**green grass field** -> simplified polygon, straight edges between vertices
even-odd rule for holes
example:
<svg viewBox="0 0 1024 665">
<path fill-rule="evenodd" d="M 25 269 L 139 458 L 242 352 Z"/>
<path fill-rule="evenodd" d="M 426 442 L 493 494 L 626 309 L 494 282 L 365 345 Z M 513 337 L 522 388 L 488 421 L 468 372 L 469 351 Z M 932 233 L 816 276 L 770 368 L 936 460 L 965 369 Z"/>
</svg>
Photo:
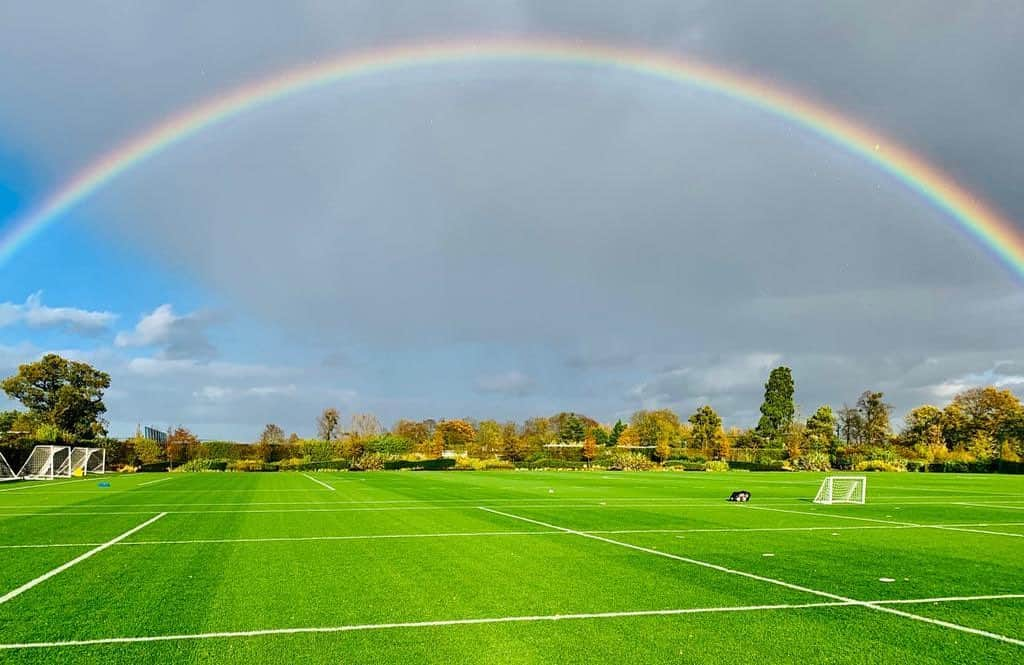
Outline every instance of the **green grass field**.
<svg viewBox="0 0 1024 665">
<path fill-rule="evenodd" d="M 107 475 L 111 488 L 98 488 L 98 478 L 0 485 L 0 663 L 73 662 L 120 663 L 159 662 L 276 663 L 315 662 L 654 662 L 691 663 L 841 662 L 1024 663 L 1024 477 L 944 474 L 870 474 L 867 505 L 821 506 L 811 503 L 823 474 L 527 472 Z M 735 488 L 753 492 L 749 506 L 723 502 Z"/>
</svg>

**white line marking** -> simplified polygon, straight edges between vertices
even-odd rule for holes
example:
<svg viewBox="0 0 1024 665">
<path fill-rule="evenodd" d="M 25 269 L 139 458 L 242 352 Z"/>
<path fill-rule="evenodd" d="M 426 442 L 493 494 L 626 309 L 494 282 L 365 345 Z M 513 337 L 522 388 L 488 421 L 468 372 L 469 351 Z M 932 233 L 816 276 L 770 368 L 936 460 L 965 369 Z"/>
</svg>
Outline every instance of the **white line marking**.
<svg viewBox="0 0 1024 665">
<path fill-rule="evenodd" d="M 968 503 L 958 503 L 957 505 L 986 508 L 993 509 L 993 508 L 998 509 L 1024 510 L 1024 506 L 1014 506 L 994 504 Z"/>
<path fill-rule="evenodd" d="M 104 550 L 130 536 L 163 517 L 167 514 L 161 513 L 112 539 L 94 548 L 34 579 L 0 597 L 0 606 L 41 583 Z"/>
<path fill-rule="evenodd" d="M 330 485 L 306 473 L 302 473 L 301 475 L 326 488 L 332 491 L 336 491 L 336 489 Z"/>
<path fill-rule="evenodd" d="M 70 483 L 83 482 L 87 480 L 92 480 L 92 478 L 83 478 L 81 479 L 58 481 L 48 481 L 44 480 L 32 481 L 20 481 L 24 483 L 16 487 L 2 489 L 0 492 L 9 492 L 32 488 L 39 487 L 51 487 Z"/>
<path fill-rule="evenodd" d="M 158 483 L 167 481 L 173 479 L 173 477 L 168 477 L 155 480 L 145 482 L 138 485 L 135 487 L 140 487 Z"/>
<path fill-rule="evenodd" d="M 481 510 L 553 529 L 558 529 L 587 538 L 593 539 L 622 547 L 711 569 L 783 587 L 864 607 L 918 621 L 984 637 L 1024 647 L 1024 641 L 996 633 L 918 615 L 888 607 L 873 604 L 771 578 L 729 568 L 715 564 L 635 545 L 601 536 L 578 531 L 481 506 Z"/>
<path fill-rule="evenodd" d="M 155 642 L 318 633 L 334 633 L 360 631 L 522 622 L 553 621 L 683 615 L 694 614 L 806 609 L 861 605 L 858 601 L 831 601 L 811 603 L 649 610 L 590 613 L 475 618 L 461 619 L 373 624 L 360 624 L 329 627 L 306 627 L 183 634 L 102 638 L 61 641 L 0 644 L 0 650 L 55 648 L 78 646 Z M 914 604 L 1024 598 L 1024 594 L 1001 594 L 995 595 L 869 601 L 865 605 Z"/>
<path fill-rule="evenodd" d="M 567 535 L 562 531 L 532 531 L 449 532 L 406 534 L 365 534 L 330 536 L 290 536 L 255 538 L 164 540 L 140 540 L 118 543 L 119 546 L 193 544 L 216 543 L 247 543 L 360 540 L 450 537 L 503 536 L 534 535 Z M 1002 523 L 904 526 L 892 525 L 825 526 L 819 527 L 713 528 L 683 529 L 635 529 L 613 530 L 586 530 L 585 533 L 610 535 L 623 534 L 723 533 L 813 531 L 912 529 L 940 526 L 981 526 L 1024 525 L 1020 522 Z M 55 547 L 90 547 L 100 543 L 43 543 L 39 544 L 0 544 L 0 549 L 37 549 Z"/>
<path fill-rule="evenodd" d="M 1024 534 L 967 528 L 937 524 L 901 522 L 873 518 L 859 517 L 826 513 L 801 511 L 746 505 L 749 509 L 788 513 L 831 518 L 866 521 L 899 526 L 905 528 L 925 528 L 1002 536 L 1019 537 L 1024 537 Z"/>
</svg>

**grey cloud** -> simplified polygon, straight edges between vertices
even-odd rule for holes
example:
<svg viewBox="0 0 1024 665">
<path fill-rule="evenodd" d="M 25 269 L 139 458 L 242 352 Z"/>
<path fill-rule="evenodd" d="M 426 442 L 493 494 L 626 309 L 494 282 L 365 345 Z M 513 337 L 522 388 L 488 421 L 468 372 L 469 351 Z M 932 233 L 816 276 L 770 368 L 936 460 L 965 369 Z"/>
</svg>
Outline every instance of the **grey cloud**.
<svg viewBox="0 0 1024 665">
<path fill-rule="evenodd" d="M 207 313 L 200 312 L 184 315 L 175 314 L 171 305 L 165 304 L 158 307 L 150 313 L 141 317 L 134 330 L 119 333 L 115 339 L 115 345 L 122 348 L 155 347 L 160 349 L 160 358 L 172 361 L 184 361 L 197 358 L 210 358 L 216 354 L 216 349 L 209 340 L 207 330 L 215 318 Z"/>
<path fill-rule="evenodd" d="M 359 349 L 359 364 L 320 368 L 344 374 L 342 388 L 317 378 L 322 389 L 351 389 L 396 417 L 404 407 L 438 416 L 473 403 L 512 416 L 571 407 L 605 417 L 645 403 L 666 403 L 683 410 L 706 398 L 736 423 L 754 419 L 768 361 L 757 354 L 774 354 L 794 368 L 802 407 L 853 400 L 866 387 L 884 388 L 899 410 L 982 377 L 1002 360 L 1023 361 L 1024 301 L 1009 273 L 918 195 L 827 142 L 774 117 L 716 96 L 602 68 L 520 63 L 463 63 L 351 81 L 261 108 L 184 142 L 116 180 L 79 210 L 85 225 L 117 246 L 192 275 L 246 313 L 332 361 L 330 348 Z M 123 5 L 118 22 L 63 7 L 66 22 L 51 22 L 52 8 L 20 2 L 0 22 L 0 79 L 19 94 L 0 107 L 0 126 L 17 128 L 10 145 L 37 158 L 41 172 L 65 174 L 166 114 L 267 72 L 362 48 L 449 36 L 548 34 L 643 47 L 703 59 L 781 83 L 864 122 L 924 155 L 1016 219 L 1024 219 L 1019 177 L 1024 149 L 1024 69 L 1008 65 L 1022 60 L 1021 6 L 963 3 L 719 3 L 642 0 L 624 5 L 588 2 L 416 3 L 256 3 L 241 17 L 234 7 L 208 5 L 186 14 L 151 2 Z M 205 326 L 168 311 L 162 337 L 138 329 L 120 338 L 124 349 L 150 338 L 160 357 L 140 359 L 126 372 L 165 372 L 191 395 L 208 385 L 241 392 L 254 386 L 290 385 L 292 379 L 200 379 L 214 350 Z M 532 385 L 529 399 L 498 401 L 495 396 L 524 389 L 492 375 L 495 367 L 517 367 Z M 192 415 L 222 422 L 227 410 L 210 403 Z M 409 357 L 445 357 L 444 367 L 409 361 Z"/>
<path fill-rule="evenodd" d="M 476 383 L 477 390 L 484 393 L 521 397 L 530 394 L 535 389 L 534 382 L 525 374 L 517 370 L 511 370 L 479 377 Z"/>
</svg>

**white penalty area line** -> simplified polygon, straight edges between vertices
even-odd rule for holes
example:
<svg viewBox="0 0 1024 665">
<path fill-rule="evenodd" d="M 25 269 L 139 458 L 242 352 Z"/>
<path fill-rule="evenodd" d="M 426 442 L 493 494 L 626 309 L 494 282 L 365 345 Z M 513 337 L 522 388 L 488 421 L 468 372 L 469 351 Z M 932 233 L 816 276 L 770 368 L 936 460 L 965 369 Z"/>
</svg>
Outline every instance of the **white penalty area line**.
<svg viewBox="0 0 1024 665">
<path fill-rule="evenodd" d="M 137 485 L 136 487 L 141 487 L 158 483 L 165 482 L 169 480 L 173 479 L 173 477 L 165 477 L 167 478 L 162 478 L 155 480 L 144 482 Z"/>
<path fill-rule="evenodd" d="M 962 526 L 894 521 L 884 519 L 860 517 L 827 513 L 802 511 L 747 505 L 746 507 L 750 509 L 831 518 L 870 522 L 908 528 L 924 528 L 974 533 L 999 536 L 1020 537 L 1024 538 L 1024 534 L 1011 532 L 995 531 L 985 529 L 967 528 Z"/>
<path fill-rule="evenodd" d="M 545 622 L 705 614 L 806 609 L 868 605 L 873 607 L 894 604 L 927 604 L 1024 598 L 1024 594 L 999 594 L 992 595 L 886 600 L 866 602 L 849 600 L 791 604 L 777 604 L 606 612 L 471 618 L 443 620 L 370 624 L 357 624 L 327 627 L 302 627 L 240 631 L 227 631 L 187 634 L 115 637 L 59 641 L 0 644 L 0 650 L 63 648 L 81 646 L 234 638 L 320 633 L 338 633 L 363 631 L 512 623 Z"/>
<path fill-rule="evenodd" d="M 331 491 L 336 491 L 336 488 L 306 473 L 302 473 L 301 475 L 314 482 L 322 486 Z"/>
<path fill-rule="evenodd" d="M 556 530 L 560 530 L 587 538 L 665 558 L 671 559 L 738 576 L 759 581 L 853 605 L 859 606 L 922 622 L 988 638 L 1019 646 L 1024 646 L 1024 641 L 1003 635 L 950 622 L 914 614 L 893 608 L 865 601 L 861 601 L 831 593 L 719 565 L 640 546 L 594 534 L 575 530 L 481 506 L 480 510 Z"/>
<path fill-rule="evenodd" d="M 106 542 L 86 552 L 13 590 L 0 597 L 0 605 L 5 603 L 66 570 L 127 538 L 165 516 L 166 512 L 159 514 Z"/>
</svg>

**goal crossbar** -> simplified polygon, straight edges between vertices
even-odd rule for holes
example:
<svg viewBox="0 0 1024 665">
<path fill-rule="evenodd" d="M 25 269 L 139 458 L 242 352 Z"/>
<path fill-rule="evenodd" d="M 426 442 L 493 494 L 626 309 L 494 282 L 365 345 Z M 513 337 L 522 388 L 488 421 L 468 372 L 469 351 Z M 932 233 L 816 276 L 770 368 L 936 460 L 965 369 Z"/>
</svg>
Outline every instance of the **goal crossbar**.
<svg viewBox="0 0 1024 665">
<path fill-rule="evenodd" d="M 829 476 L 824 478 L 813 503 L 829 505 L 836 504 L 864 504 L 866 499 L 866 476 Z"/>
</svg>

